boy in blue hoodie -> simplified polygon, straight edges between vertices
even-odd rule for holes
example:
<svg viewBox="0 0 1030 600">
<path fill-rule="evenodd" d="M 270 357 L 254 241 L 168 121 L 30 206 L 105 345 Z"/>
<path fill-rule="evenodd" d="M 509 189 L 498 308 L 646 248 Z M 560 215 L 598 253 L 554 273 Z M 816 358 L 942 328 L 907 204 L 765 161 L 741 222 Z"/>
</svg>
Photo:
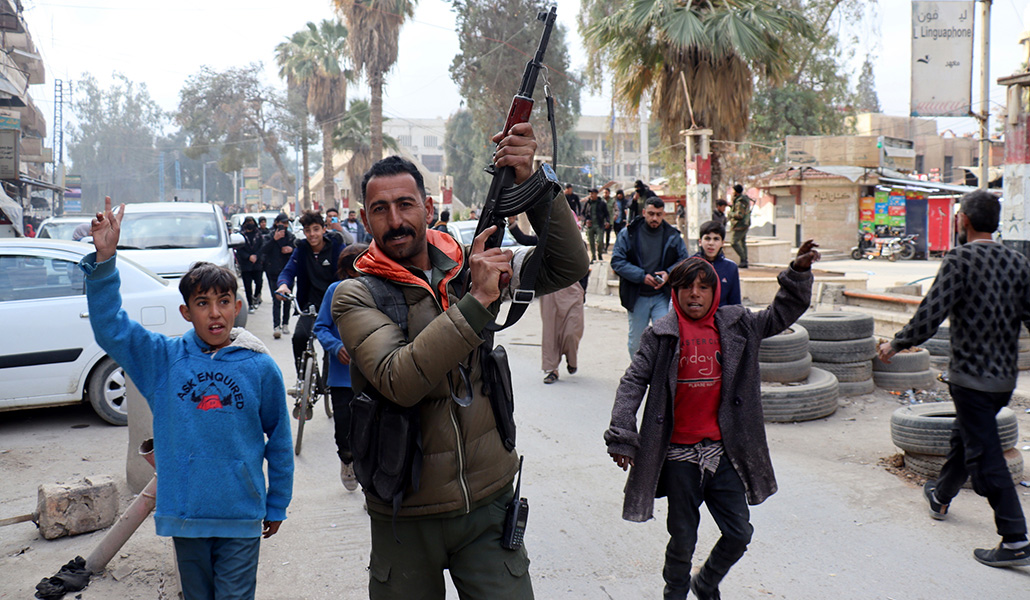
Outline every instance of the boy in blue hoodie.
<svg viewBox="0 0 1030 600">
<path fill-rule="evenodd" d="M 158 478 L 155 517 L 157 535 L 173 537 L 185 599 L 254 598 L 260 539 L 277 533 L 292 496 L 293 462 L 291 433 L 281 372 L 260 341 L 244 329 L 231 327 L 241 307 L 234 273 L 210 263 L 196 263 L 178 285 L 185 302 L 179 311 L 195 328 L 180 338 L 170 338 L 147 330 L 121 310 L 120 279 L 114 263 L 124 205 L 114 214 L 108 197 L 103 214 L 99 212 L 90 227 L 96 251 L 82 259 L 91 325 L 99 345 L 124 368 L 147 400 L 153 413 L 155 455 Z M 264 463 L 267 459 L 268 489 L 265 485 Z"/>
</svg>

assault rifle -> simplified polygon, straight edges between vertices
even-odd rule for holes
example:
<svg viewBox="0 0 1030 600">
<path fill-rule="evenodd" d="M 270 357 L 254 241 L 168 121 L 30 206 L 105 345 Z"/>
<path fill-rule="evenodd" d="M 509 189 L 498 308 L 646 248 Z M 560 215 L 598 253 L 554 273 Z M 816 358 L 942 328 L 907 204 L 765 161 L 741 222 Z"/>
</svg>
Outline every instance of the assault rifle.
<svg viewBox="0 0 1030 600">
<path fill-rule="evenodd" d="M 492 164 L 485 169 L 493 178 L 475 233 L 476 237 L 489 227 L 496 225 L 498 229 L 487 240 L 485 248 L 500 247 L 503 238 L 506 218 L 520 214 L 541 203 L 548 203 L 562 190 L 551 165 L 544 164 L 531 176 L 519 185 L 514 185 L 515 172 L 513 167 L 508 166 L 499 168 Z M 502 131 L 506 134 L 512 126 L 528 121 L 534 104 L 533 94 L 540 71 L 544 68 L 543 59 L 556 18 L 556 7 L 552 6 L 547 12 L 538 12 L 537 19 L 545 24 L 535 56 L 527 63 L 520 87 L 513 99 Z M 533 287 L 546 241 L 546 231 L 538 232 L 539 244 L 525 265 L 519 287 L 513 294 L 513 305 L 503 326 L 492 323 L 488 329 L 495 331 L 511 326 L 519 319 L 534 296 Z M 556 149 L 552 98 L 547 94 L 548 114 Z M 506 276 L 500 281 L 502 289 L 508 285 Z"/>
</svg>

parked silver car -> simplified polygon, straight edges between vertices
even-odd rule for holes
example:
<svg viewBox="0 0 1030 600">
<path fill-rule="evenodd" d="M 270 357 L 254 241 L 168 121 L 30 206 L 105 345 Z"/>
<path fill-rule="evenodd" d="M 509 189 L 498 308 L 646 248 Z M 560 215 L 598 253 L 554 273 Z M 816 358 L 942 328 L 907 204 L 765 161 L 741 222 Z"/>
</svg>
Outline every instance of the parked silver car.
<svg viewBox="0 0 1030 600">
<path fill-rule="evenodd" d="M 78 226 L 84 223 L 88 223 L 92 220 L 92 216 L 88 215 L 68 215 L 60 217 L 51 217 L 44 220 L 41 224 L 36 236 L 37 238 L 48 239 L 54 239 L 73 240 L 73 233 Z"/>
<path fill-rule="evenodd" d="M 125 377 L 121 368 L 96 344 L 90 324 L 84 285 L 84 275 L 77 263 L 94 248 L 90 245 L 61 239 L 0 239 L 0 321 L 4 326 L 3 342 L 0 346 L 0 411 L 72 404 L 88 400 L 101 418 L 115 425 L 126 425 Z M 130 317 L 151 330 L 170 336 L 182 335 L 192 326 L 181 317 L 179 307 L 183 301 L 176 286 L 119 254 L 118 264 L 124 309 Z"/>
<path fill-rule="evenodd" d="M 241 234 L 227 232 L 221 209 L 210 203 L 156 202 L 126 204 L 118 249 L 120 255 L 131 259 L 163 277 L 174 280 L 180 279 L 193 264 L 200 261 L 210 262 L 237 271 L 233 247 L 243 244 L 244 240 Z M 244 305 L 234 325 L 242 327 L 247 324 L 246 296 L 238 294 Z"/>
</svg>

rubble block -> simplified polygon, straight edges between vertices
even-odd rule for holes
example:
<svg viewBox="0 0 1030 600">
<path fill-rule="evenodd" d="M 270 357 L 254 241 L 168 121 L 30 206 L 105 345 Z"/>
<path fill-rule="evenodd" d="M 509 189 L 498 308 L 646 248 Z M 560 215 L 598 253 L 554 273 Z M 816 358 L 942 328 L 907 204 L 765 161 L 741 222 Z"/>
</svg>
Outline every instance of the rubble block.
<svg viewBox="0 0 1030 600">
<path fill-rule="evenodd" d="M 39 486 L 37 508 L 39 530 L 45 539 L 53 539 L 68 535 L 75 535 L 94 531 L 111 526 L 119 515 L 119 497 L 114 479 L 108 476 L 88 477 L 79 482 L 70 484 L 44 484 Z"/>
</svg>

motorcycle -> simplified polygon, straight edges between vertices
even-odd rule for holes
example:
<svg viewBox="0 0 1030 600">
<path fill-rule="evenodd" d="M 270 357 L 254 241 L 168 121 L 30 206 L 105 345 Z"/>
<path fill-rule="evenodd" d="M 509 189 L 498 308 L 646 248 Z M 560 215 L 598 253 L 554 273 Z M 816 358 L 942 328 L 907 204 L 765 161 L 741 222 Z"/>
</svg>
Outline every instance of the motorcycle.
<svg viewBox="0 0 1030 600">
<path fill-rule="evenodd" d="M 900 258 L 903 260 L 911 260 L 916 255 L 916 241 L 920 234 L 910 234 L 900 239 L 900 249 L 898 253 Z"/>
<path fill-rule="evenodd" d="M 906 248 L 910 248 L 911 253 L 908 258 L 914 257 L 915 249 L 914 241 L 909 247 L 902 244 L 902 238 L 898 237 L 878 238 L 873 233 L 860 231 L 858 245 L 851 249 L 851 257 L 855 260 L 860 260 L 864 258 L 872 259 L 876 257 L 884 257 L 893 263 L 906 252 Z"/>
</svg>

